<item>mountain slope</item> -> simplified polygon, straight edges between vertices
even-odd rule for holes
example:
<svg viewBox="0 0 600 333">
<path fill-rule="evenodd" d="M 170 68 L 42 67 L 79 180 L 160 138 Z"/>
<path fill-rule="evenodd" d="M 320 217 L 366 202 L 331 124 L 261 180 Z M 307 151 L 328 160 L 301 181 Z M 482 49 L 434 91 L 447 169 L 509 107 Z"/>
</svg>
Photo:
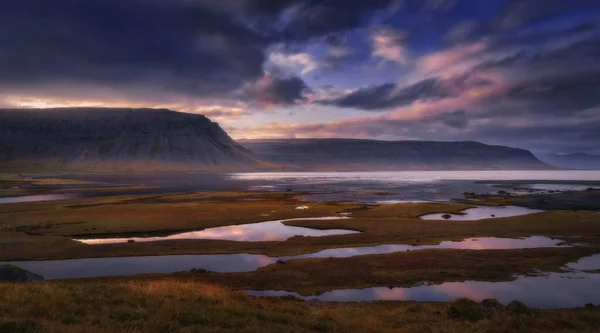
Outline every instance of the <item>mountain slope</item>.
<svg viewBox="0 0 600 333">
<path fill-rule="evenodd" d="M 305 170 L 351 170 L 355 171 L 364 170 L 439 170 L 532 169 L 550 169 L 551 167 L 537 159 L 532 153 L 526 150 L 502 146 L 493 146 L 471 141 L 465 142 L 403 141 L 386 141 L 343 139 L 275 139 L 273 140 L 241 140 L 240 143 L 256 153 L 262 158 L 273 163 L 296 167 Z"/>
<path fill-rule="evenodd" d="M 539 159 L 551 165 L 562 168 L 574 169 L 587 170 L 600 170 L 600 155 L 596 155 L 583 153 L 574 153 L 570 154 L 541 154 L 537 155 Z"/>
<path fill-rule="evenodd" d="M 162 109 L 63 108 L 59 109 L 0 109 L 0 168 L 5 171 L 151 171 L 217 171 L 252 170 L 266 165 L 252 152 L 236 143 L 218 125 L 202 115 L 183 113 Z"/>
</svg>

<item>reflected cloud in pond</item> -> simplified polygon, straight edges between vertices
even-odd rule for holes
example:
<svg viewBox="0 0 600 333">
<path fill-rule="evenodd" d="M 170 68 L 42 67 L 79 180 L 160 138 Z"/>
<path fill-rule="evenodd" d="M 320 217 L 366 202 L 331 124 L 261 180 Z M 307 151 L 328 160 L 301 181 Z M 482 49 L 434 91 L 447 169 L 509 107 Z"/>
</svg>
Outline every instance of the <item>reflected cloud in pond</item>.
<svg viewBox="0 0 600 333">
<path fill-rule="evenodd" d="M 469 281 L 463 282 L 449 282 L 436 285 L 426 285 L 407 288 L 394 288 L 378 287 L 362 289 L 354 289 L 336 290 L 313 296 L 302 296 L 294 292 L 280 291 L 261 291 L 251 290 L 245 292 L 254 296 L 293 296 L 307 300 L 315 298 L 322 301 L 347 302 L 364 301 L 399 300 L 430 301 L 451 301 L 457 298 L 465 297 L 478 301 L 488 298 L 495 298 L 505 305 L 514 300 L 519 300 L 530 306 L 538 308 L 556 308 L 579 307 L 587 303 L 600 303 L 600 275 L 577 272 L 571 272 L 562 274 L 554 273 L 548 275 L 531 277 L 519 276 L 514 281 L 496 282 Z"/>
<path fill-rule="evenodd" d="M 328 220 L 347 219 L 351 217 L 339 216 L 333 216 L 331 217 L 303 218 L 273 221 L 209 228 L 204 230 L 179 233 L 171 235 L 158 237 L 144 237 L 112 238 L 108 237 L 88 239 L 84 238 L 77 238 L 73 240 L 92 245 L 97 244 L 104 244 L 125 243 L 130 241 L 139 242 L 145 242 L 160 241 L 180 239 L 207 239 L 256 242 L 259 241 L 283 241 L 295 236 L 317 237 L 358 233 L 359 231 L 339 229 L 328 229 L 322 230 L 300 227 L 285 225 L 283 221 L 306 220 Z"/>
<path fill-rule="evenodd" d="M 46 279 L 87 278 L 91 277 L 171 273 L 186 271 L 197 268 L 218 272 L 238 272 L 253 271 L 260 267 L 274 263 L 277 259 L 262 255 L 244 254 L 220 254 L 218 255 L 179 255 L 101 258 L 37 261 L 21 261 L 1 263 L 0 264 L 10 264 L 43 276 Z"/>
<path fill-rule="evenodd" d="M 459 214 L 448 214 L 444 213 L 438 214 L 429 214 L 421 216 L 420 218 L 425 220 L 460 220 L 467 221 L 495 218 L 499 218 L 517 216 L 525 215 L 543 212 L 542 210 L 539 210 L 516 206 L 499 206 L 497 207 L 479 207 L 466 209 Z M 451 218 L 445 219 L 443 215 L 450 215 Z"/>
</svg>

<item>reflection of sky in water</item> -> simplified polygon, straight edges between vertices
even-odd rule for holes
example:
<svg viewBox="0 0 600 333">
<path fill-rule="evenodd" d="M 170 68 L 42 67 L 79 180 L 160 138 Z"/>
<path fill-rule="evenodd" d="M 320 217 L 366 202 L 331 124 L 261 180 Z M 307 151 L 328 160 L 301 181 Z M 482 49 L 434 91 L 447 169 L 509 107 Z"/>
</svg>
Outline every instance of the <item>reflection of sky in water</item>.
<svg viewBox="0 0 600 333">
<path fill-rule="evenodd" d="M 575 263 L 571 263 L 566 266 L 570 268 L 577 270 L 600 270 L 600 254 L 596 254 L 588 257 L 582 258 L 578 261 Z"/>
<path fill-rule="evenodd" d="M 517 239 L 489 237 L 471 238 L 460 241 L 444 241 L 437 245 L 420 245 L 415 246 L 409 245 L 383 245 L 368 247 L 342 248 L 328 249 L 315 253 L 281 258 L 285 260 L 308 258 L 336 258 L 349 257 L 361 255 L 380 254 L 384 254 L 389 253 L 430 249 L 469 249 L 473 250 L 502 249 L 518 249 L 529 248 L 554 247 L 563 241 L 542 236 L 533 236 L 531 237 Z"/>
<path fill-rule="evenodd" d="M 541 212 L 543 211 L 516 206 L 500 206 L 498 207 L 479 207 L 467 209 L 461 212 L 464 215 L 458 214 L 450 214 L 451 216 L 450 220 L 477 220 L 493 218 L 498 218 L 515 216 L 526 215 Z M 445 220 L 443 217 L 444 213 L 439 214 L 430 214 L 421 216 L 421 219 L 428 220 Z"/>
<path fill-rule="evenodd" d="M 282 241 L 290 238 L 296 236 L 319 237 L 324 236 L 358 233 L 357 231 L 337 229 L 320 230 L 308 228 L 284 225 L 281 221 L 269 221 L 265 222 L 210 228 L 200 231 L 185 232 L 161 237 L 141 237 L 119 238 L 76 239 L 75 240 L 88 244 L 98 244 L 125 243 L 131 240 L 138 242 L 147 242 L 180 239 L 210 239 L 240 241 Z M 336 216 L 330 217 L 306 218 L 288 219 L 284 221 L 303 220 L 326 220 L 347 219 L 350 217 Z"/>
<path fill-rule="evenodd" d="M 30 195 L 14 197 L 8 197 L 0 198 L 0 204 L 18 203 L 35 202 L 52 201 L 65 200 L 72 199 L 78 196 L 74 194 L 46 194 L 44 195 Z"/>
<path fill-rule="evenodd" d="M 201 268 L 218 272 L 233 272 L 252 271 L 258 268 L 275 262 L 277 260 L 263 255 L 241 254 L 224 254 L 220 255 L 182 255 L 98 258 L 59 260 L 7 262 L 7 264 L 15 265 L 49 279 L 77 278 L 143 274 L 171 273 L 189 270 L 193 268 Z"/>
<path fill-rule="evenodd" d="M 408 288 L 392 288 L 380 287 L 361 289 L 336 290 L 324 293 L 318 296 L 302 297 L 296 293 L 283 291 L 247 291 L 248 294 L 256 296 L 278 296 L 291 295 L 307 299 L 316 298 L 323 301 L 366 301 L 389 300 L 440 301 L 451 301 L 460 297 L 466 297 L 478 301 L 488 298 L 496 298 L 505 305 L 516 299 L 536 308 L 557 308 L 582 306 L 587 303 L 600 303 L 600 275 L 577 272 L 557 274 L 553 273 L 546 276 L 526 277 L 518 277 L 515 281 L 497 282 L 488 282 L 472 281 L 443 283 L 439 285 L 427 285 Z"/>
<path fill-rule="evenodd" d="M 510 249 L 544 247 L 555 246 L 562 241 L 540 236 L 534 236 L 521 239 L 516 239 L 485 237 L 474 239 L 468 239 L 459 242 L 445 241 L 438 245 L 411 246 L 407 245 L 384 245 L 369 247 L 341 248 L 324 250 L 317 253 L 277 258 L 262 255 L 242 254 L 200 255 L 181 255 L 97 258 L 39 261 L 7 262 L 41 275 L 48 279 L 56 279 L 142 274 L 170 273 L 189 270 L 193 268 L 200 268 L 218 272 L 231 272 L 250 271 L 274 263 L 279 259 L 286 260 L 309 258 L 347 257 L 371 254 L 382 254 L 409 250 L 437 249 L 471 249 L 475 250 L 492 249 Z"/>
<path fill-rule="evenodd" d="M 377 202 L 383 200 L 412 200 L 445 201 L 454 198 L 462 198 L 464 192 L 488 193 L 497 191 L 502 189 L 490 187 L 494 181 L 570 181 L 595 181 L 600 179 L 600 171 L 557 170 L 539 171 L 403 171 L 381 172 L 304 172 L 244 173 L 230 174 L 231 179 L 238 181 L 269 182 L 276 190 L 283 190 L 289 188 L 297 190 L 320 192 L 314 195 L 304 196 L 305 200 L 323 201 L 330 200 L 341 200 L 365 202 Z M 383 196 L 359 192 L 364 190 L 393 192 L 392 194 Z M 475 183 L 477 181 L 489 181 L 489 184 Z"/>
</svg>

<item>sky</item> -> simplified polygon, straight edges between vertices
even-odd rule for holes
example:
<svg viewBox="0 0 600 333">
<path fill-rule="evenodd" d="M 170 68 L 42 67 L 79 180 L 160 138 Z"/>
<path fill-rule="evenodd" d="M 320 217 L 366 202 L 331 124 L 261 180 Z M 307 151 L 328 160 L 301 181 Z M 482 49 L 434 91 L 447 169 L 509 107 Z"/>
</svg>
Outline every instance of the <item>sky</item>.
<svg viewBox="0 0 600 333">
<path fill-rule="evenodd" d="M 110 0 L 3 0 L 0 11 L 0 108 L 103 107 L 151 107 L 203 114 L 221 125 L 234 139 L 279 138 L 322 138 L 335 137 L 392 140 L 468 140 L 526 148 L 536 152 L 572 153 L 577 152 L 600 153 L 600 0 Z"/>
</svg>

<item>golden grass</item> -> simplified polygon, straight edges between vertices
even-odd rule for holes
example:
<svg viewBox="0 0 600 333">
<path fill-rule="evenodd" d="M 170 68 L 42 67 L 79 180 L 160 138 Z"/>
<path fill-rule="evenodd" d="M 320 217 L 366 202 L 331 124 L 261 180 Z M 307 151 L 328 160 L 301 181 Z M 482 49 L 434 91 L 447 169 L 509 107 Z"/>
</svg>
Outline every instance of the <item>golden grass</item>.
<svg viewBox="0 0 600 333">
<path fill-rule="evenodd" d="M 588 211 L 551 211 L 522 216 L 474 221 L 442 221 L 420 220 L 418 216 L 429 213 L 458 212 L 471 206 L 461 204 L 431 203 L 364 206 L 331 202 L 299 202 L 296 192 L 245 192 L 227 191 L 153 195 L 135 195 L 74 200 L 62 202 L 0 205 L 0 260 L 25 260 L 144 255 L 238 253 L 257 253 L 275 256 L 291 255 L 314 252 L 329 248 L 393 244 L 436 244 L 444 240 L 461 240 L 465 238 L 490 236 L 505 237 L 519 237 L 542 235 L 558 237 L 585 236 L 584 238 L 568 238 L 575 242 L 600 243 L 600 214 Z M 319 220 L 289 221 L 285 224 L 321 229 L 348 229 L 361 231 L 361 233 L 323 237 L 295 237 L 283 242 L 240 242 L 217 240 L 176 240 L 160 242 L 126 244 L 85 245 L 62 236 L 76 235 L 138 233 L 197 230 L 204 228 L 290 218 L 306 218 L 332 215 L 345 210 L 353 210 L 352 219 L 323 221 Z M 309 210 L 296 210 L 301 205 L 311 206 Z"/>
<path fill-rule="evenodd" d="M 272 264 L 251 272 L 229 273 L 187 274 L 192 278 L 197 278 L 203 281 L 224 284 L 236 289 L 275 290 L 295 291 L 305 295 L 312 295 L 337 289 L 359 289 L 377 286 L 382 287 L 409 287 L 424 281 L 435 283 L 457 282 L 469 280 L 488 281 L 506 281 L 513 280 L 515 275 L 528 275 L 542 272 L 560 272 L 567 263 L 576 261 L 582 257 L 600 253 L 600 247 L 575 247 L 571 248 L 546 248 L 515 250 L 425 250 L 375 255 L 365 255 L 346 258 L 327 258 L 292 260 L 283 264 Z"/>
<path fill-rule="evenodd" d="M 220 286 L 191 281 L 166 280 L 160 277 L 152 279 L 124 278 L 107 281 L 100 280 L 47 282 L 39 284 L 0 284 L 0 332 L 26 332 L 71 333 L 77 332 L 100 333 L 135 332 L 157 333 L 172 332 L 291 332 L 331 332 L 366 333 L 443 332 L 453 333 L 473 332 L 597 332 L 600 322 L 600 312 L 596 309 L 532 310 L 525 314 L 514 313 L 508 310 L 493 311 L 486 319 L 473 322 L 449 318 L 448 304 L 442 303 L 390 302 L 358 303 L 316 303 L 277 299 L 260 299 L 248 297 L 238 292 L 232 292 Z"/>
</svg>

